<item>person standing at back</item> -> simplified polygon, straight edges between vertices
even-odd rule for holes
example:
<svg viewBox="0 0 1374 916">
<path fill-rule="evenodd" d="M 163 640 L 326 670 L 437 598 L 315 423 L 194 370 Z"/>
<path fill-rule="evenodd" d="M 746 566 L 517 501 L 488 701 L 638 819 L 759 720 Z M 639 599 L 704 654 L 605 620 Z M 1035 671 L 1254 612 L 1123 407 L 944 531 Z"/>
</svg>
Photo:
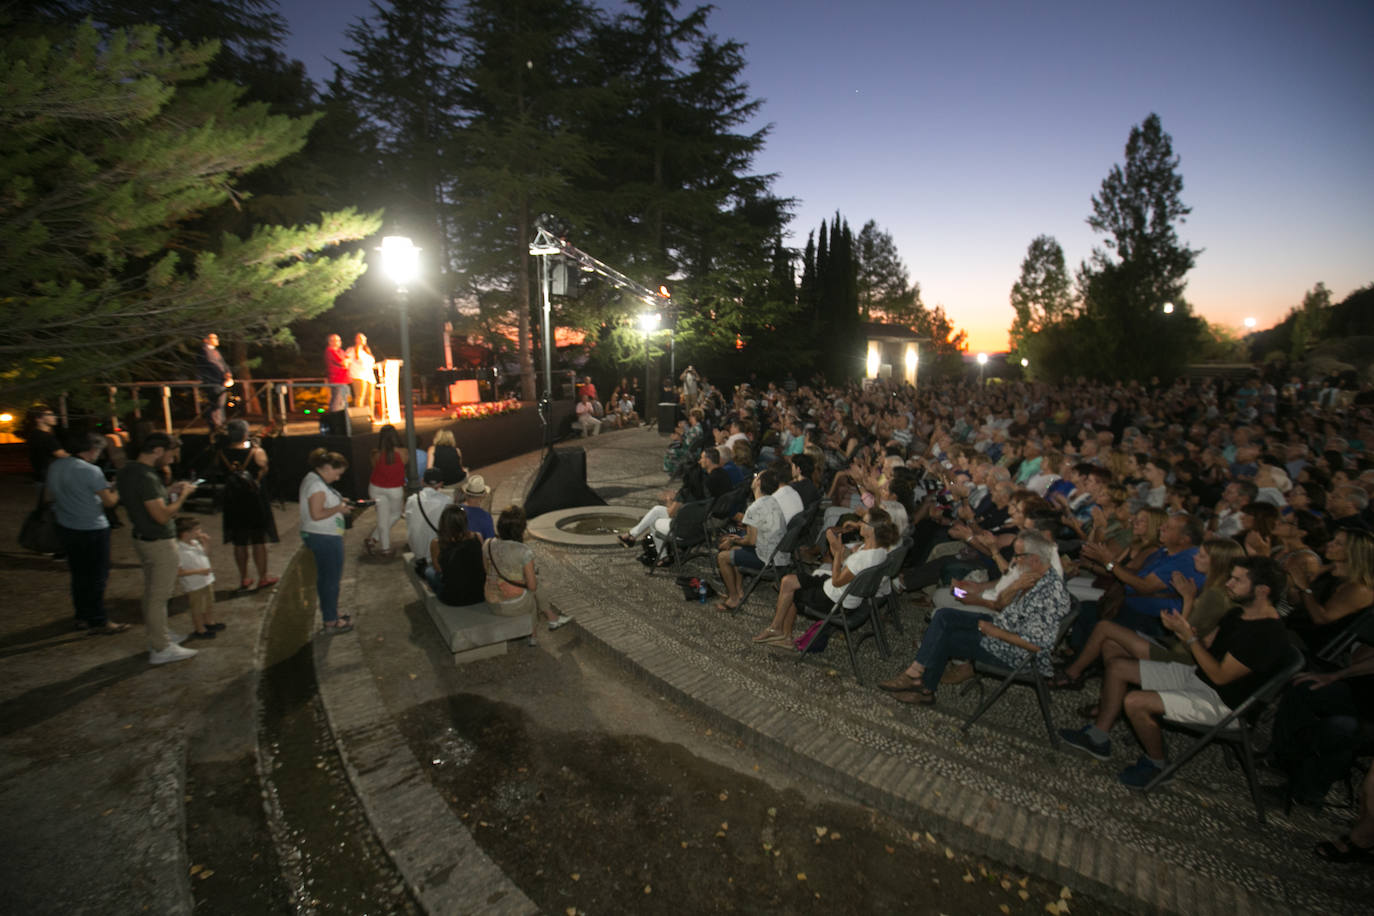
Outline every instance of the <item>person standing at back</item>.
<svg viewBox="0 0 1374 916">
<path fill-rule="evenodd" d="M 162 469 L 175 461 L 180 443 L 163 433 L 152 433 L 143 439 L 136 460 L 127 462 L 119 471 L 116 483 L 119 497 L 130 518 L 135 549 L 142 565 L 144 584 L 142 605 L 151 665 L 159 665 L 193 658 L 197 652 L 179 645 L 186 637 L 167 630 L 167 603 L 176 587 L 179 564 L 173 519 L 196 488 L 190 481 L 180 481 L 167 488 L 163 483 Z"/>
<path fill-rule="evenodd" d="M 376 501 L 377 527 L 365 542 L 365 548 L 370 553 L 378 547 L 382 556 L 390 557 L 394 555 L 391 545 L 391 528 L 394 522 L 401 517 L 403 510 L 404 488 L 409 457 L 408 450 L 399 445 L 399 436 L 394 426 L 389 424 L 382 427 L 378 447 L 371 452 L 371 471 L 368 490 L 369 496 Z"/>
<path fill-rule="evenodd" d="M 71 589 L 76 629 L 107 635 L 127 631 L 128 624 L 110 622 L 102 602 L 110 567 L 110 527 L 105 511 L 118 503 L 118 494 L 95 465 L 106 446 L 104 436 L 90 431 L 77 439 L 75 455 L 56 459 L 48 468 L 47 487 L 54 500 L 59 536 L 66 554 L 71 577 Z"/>
<path fill-rule="evenodd" d="M 342 348 L 340 335 L 331 333 L 328 338 L 324 357 L 326 372 L 326 381 L 330 391 L 329 412 L 336 412 L 347 408 L 351 384 L 347 352 Z"/>
</svg>

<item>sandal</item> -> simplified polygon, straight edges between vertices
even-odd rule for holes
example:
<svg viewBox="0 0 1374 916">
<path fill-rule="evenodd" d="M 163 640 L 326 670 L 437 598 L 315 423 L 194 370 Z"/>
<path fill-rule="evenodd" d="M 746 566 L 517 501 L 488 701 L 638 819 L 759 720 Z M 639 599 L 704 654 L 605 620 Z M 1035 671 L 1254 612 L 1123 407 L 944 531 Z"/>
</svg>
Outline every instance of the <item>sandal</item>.
<svg viewBox="0 0 1374 916">
<path fill-rule="evenodd" d="M 732 613 L 738 609 L 739 605 L 731 605 L 726 601 L 722 601 L 714 604 L 714 609 L 719 612 L 728 613 Z"/>
<path fill-rule="evenodd" d="M 631 548 L 635 546 L 637 540 L 629 534 L 617 535 L 617 539 L 621 545 L 627 548 Z"/>
<path fill-rule="evenodd" d="M 1335 841 L 1324 841 L 1314 846 L 1314 855 L 1328 862 L 1340 864 L 1357 863 L 1374 864 L 1374 847 L 1363 847 L 1354 843 L 1348 834 L 1343 834 Z M 1338 843 L 1345 845 L 1343 850 Z"/>
<path fill-rule="evenodd" d="M 351 631 L 353 628 L 350 617 L 344 616 L 339 616 L 334 623 L 326 623 L 324 626 L 325 631 L 332 635 L 337 635 Z"/>
<path fill-rule="evenodd" d="M 107 622 L 104 626 L 93 627 L 89 627 L 89 632 L 95 635 L 114 635 L 125 632 L 130 629 L 130 624 L 124 623 Z"/>
<path fill-rule="evenodd" d="M 753 637 L 752 642 L 759 643 L 765 642 L 778 636 L 782 635 L 780 631 L 770 626 L 763 631 Z"/>
<path fill-rule="evenodd" d="M 891 693 L 892 697 L 901 703 L 912 705 L 933 705 L 936 701 L 936 694 L 925 687 L 917 689 Z"/>
<path fill-rule="evenodd" d="M 259 589 L 267 588 L 277 584 L 280 581 L 278 576 L 266 576 L 258 580 L 257 587 Z"/>
<path fill-rule="evenodd" d="M 254 580 L 250 578 L 243 578 L 237 591 L 241 593 L 252 591 L 254 588 Z"/>
</svg>

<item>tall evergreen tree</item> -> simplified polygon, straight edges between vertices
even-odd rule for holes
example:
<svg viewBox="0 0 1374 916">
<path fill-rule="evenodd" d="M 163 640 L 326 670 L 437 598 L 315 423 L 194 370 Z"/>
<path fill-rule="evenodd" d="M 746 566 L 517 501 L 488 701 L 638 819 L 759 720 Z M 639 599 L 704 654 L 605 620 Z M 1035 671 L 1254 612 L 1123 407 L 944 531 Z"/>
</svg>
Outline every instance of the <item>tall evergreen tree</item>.
<svg viewBox="0 0 1374 916">
<path fill-rule="evenodd" d="M 1039 359 L 1030 350 L 1031 338 L 1050 325 L 1056 324 L 1068 317 L 1073 305 L 1072 289 L 1062 248 L 1052 236 L 1040 235 L 1032 241 L 1022 262 L 1020 276 L 1011 288 L 1010 299 L 1015 316 L 1009 331 L 1009 345 L 1013 361 L 1030 357 L 1033 366 L 1038 366 Z"/>
<path fill-rule="evenodd" d="M 596 17 L 593 10 L 577 0 L 470 0 L 463 13 L 461 32 L 465 56 L 460 97 L 466 118 L 456 135 L 457 214 L 463 237 L 462 257 L 474 285 L 515 313 L 523 395 L 528 400 L 536 396 L 530 310 L 537 297 L 532 279 L 536 267 L 528 251 L 540 213 L 565 212 L 578 177 L 588 174 L 592 148 L 579 120 L 590 106 L 586 75 L 587 30 Z"/>
<path fill-rule="evenodd" d="M 300 150 L 313 121 L 272 115 L 264 104 L 239 105 L 242 90 L 227 83 L 201 81 L 217 46 L 167 45 L 150 26 L 102 34 L 85 25 L 57 41 L 12 35 L 0 44 L 0 157 L 0 296 L 6 304 L 0 335 L 0 375 L 12 396 L 43 395 L 126 378 L 135 370 L 157 372 L 185 357 L 187 341 L 226 327 L 254 342 L 290 340 L 287 324 L 327 309 L 366 269 L 359 254 L 323 257 L 323 250 L 372 234 L 380 220 L 347 211 L 326 214 L 315 224 L 292 229 L 262 225 L 245 238 L 227 235 L 188 258 L 177 241 L 186 223 L 235 196 L 237 177 Z"/>
<path fill-rule="evenodd" d="M 914 322 L 922 309 L 919 284 L 911 283 L 908 271 L 897 250 L 895 242 L 890 234 L 878 227 L 875 221 L 869 220 L 862 227 L 855 243 L 857 298 L 860 316 L 864 320 L 879 320 L 908 325 Z"/>
</svg>

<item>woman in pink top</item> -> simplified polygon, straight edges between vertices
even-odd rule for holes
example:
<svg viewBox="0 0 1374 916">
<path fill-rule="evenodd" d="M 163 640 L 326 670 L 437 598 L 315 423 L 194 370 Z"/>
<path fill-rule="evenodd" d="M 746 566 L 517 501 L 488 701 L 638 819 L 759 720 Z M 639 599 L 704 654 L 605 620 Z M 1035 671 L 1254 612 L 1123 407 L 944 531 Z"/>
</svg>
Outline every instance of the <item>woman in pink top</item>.
<svg viewBox="0 0 1374 916">
<path fill-rule="evenodd" d="M 399 446 L 399 438 L 395 427 L 389 424 L 382 427 L 378 447 L 371 452 L 371 472 L 369 480 L 369 497 L 376 501 L 377 527 L 364 543 L 365 549 L 370 553 L 379 548 L 381 555 L 389 557 L 395 555 L 391 545 L 391 526 L 402 515 L 408 451 Z"/>
</svg>

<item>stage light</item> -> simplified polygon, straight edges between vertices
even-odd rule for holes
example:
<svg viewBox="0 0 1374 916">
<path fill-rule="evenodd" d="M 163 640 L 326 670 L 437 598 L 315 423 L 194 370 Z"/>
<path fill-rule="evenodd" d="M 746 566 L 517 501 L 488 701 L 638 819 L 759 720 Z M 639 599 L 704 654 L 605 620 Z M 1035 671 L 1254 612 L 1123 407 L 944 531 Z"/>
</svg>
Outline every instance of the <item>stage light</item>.
<svg viewBox="0 0 1374 916">
<path fill-rule="evenodd" d="M 651 333 L 659 327 L 661 319 L 659 313 L 642 313 L 639 320 L 641 329 L 647 334 Z"/>
<path fill-rule="evenodd" d="M 870 342 L 866 361 L 866 367 L 868 378 L 876 378 L 879 372 L 881 361 L 881 357 L 879 352 L 875 343 Z"/>
</svg>

